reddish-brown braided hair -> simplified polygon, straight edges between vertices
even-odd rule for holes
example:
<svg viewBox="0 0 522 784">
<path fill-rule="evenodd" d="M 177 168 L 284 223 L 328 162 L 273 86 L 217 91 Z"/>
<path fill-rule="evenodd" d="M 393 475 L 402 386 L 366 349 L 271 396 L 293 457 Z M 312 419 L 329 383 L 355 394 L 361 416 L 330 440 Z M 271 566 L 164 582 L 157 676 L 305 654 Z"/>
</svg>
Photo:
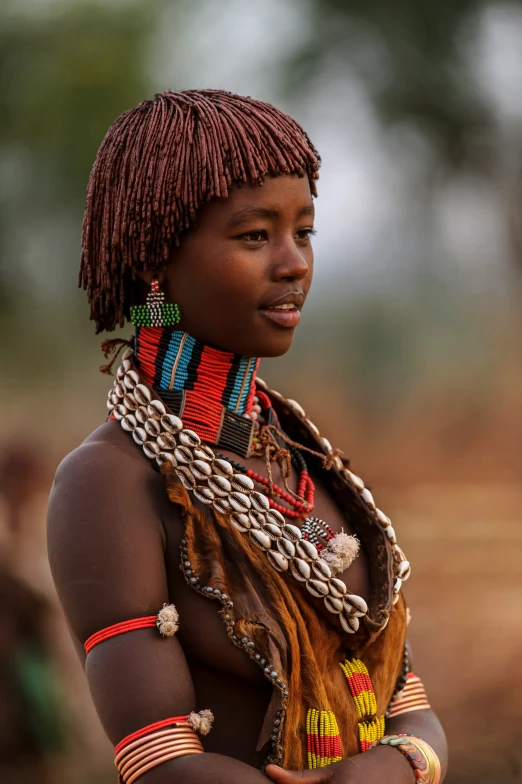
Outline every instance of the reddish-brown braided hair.
<svg viewBox="0 0 522 784">
<path fill-rule="evenodd" d="M 100 147 L 90 176 L 83 227 L 79 284 L 87 291 L 97 332 L 123 326 L 132 299 L 133 281 L 136 270 L 161 267 L 168 262 L 171 248 L 178 244 L 182 232 L 194 225 L 197 209 L 214 198 L 226 198 L 233 183 L 261 184 L 267 176 L 290 174 L 308 177 L 313 195 L 320 162 L 319 156 L 303 129 L 290 117 L 268 104 L 220 90 L 190 90 L 181 92 L 165 91 L 122 114 L 111 126 Z"/>
</svg>

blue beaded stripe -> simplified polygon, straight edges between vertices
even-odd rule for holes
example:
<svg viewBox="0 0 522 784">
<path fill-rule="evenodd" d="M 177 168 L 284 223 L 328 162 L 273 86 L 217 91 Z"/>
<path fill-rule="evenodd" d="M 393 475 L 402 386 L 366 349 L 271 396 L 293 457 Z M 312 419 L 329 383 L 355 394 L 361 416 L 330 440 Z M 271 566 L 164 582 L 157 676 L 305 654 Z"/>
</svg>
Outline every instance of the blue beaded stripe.
<svg viewBox="0 0 522 784">
<path fill-rule="evenodd" d="M 244 357 L 240 357 L 237 369 L 233 387 L 227 406 L 230 409 L 242 415 L 245 411 L 251 386 L 252 379 L 256 365 L 255 359 Z"/>
<path fill-rule="evenodd" d="M 179 330 L 175 330 L 170 333 L 169 339 L 164 358 L 158 360 L 161 364 L 158 387 L 164 389 L 168 389 L 170 385 L 173 366 L 180 348 L 182 339 L 185 333 Z M 187 368 L 196 340 L 188 335 L 184 344 L 182 353 L 179 359 L 176 371 L 175 383 L 173 388 L 177 390 L 182 390 L 187 379 Z"/>
</svg>

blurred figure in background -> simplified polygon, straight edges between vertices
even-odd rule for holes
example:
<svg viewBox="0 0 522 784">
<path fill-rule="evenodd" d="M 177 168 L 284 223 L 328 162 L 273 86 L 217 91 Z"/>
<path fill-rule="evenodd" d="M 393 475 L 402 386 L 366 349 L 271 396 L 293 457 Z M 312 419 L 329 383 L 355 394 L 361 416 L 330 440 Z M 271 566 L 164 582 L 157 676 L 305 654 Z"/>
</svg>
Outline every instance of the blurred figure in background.
<svg viewBox="0 0 522 784">
<path fill-rule="evenodd" d="M 42 467 L 29 448 L 7 445 L 0 454 L 0 519 L 2 534 L 0 541 L 0 781 L 4 784 L 55 784 L 60 778 L 60 758 L 66 747 L 66 736 L 60 696 L 49 643 L 51 616 L 51 606 L 47 598 L 22 579 L 16 572 L 17 557 L 24 529 L 23 523 L 25 511 L 33 496 L 40 491 L 43 477 Z"/>
</svg>

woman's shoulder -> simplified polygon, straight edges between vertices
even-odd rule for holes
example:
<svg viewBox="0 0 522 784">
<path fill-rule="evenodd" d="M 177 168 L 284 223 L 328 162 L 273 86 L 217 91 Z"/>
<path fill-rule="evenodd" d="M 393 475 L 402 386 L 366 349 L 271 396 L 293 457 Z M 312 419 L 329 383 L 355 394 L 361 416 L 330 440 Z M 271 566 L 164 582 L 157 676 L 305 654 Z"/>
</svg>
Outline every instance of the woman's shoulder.
<svg viewBox="0 0 522 784">
<path fill-rule="evenodd" d="M 118 478 L 124 480 L 129 476 L 128 472 L 143 471 L 150 467 L 133 441 L 121 428 L 116 421 L 107 421 L 97 428 L 77 447 L 64 457 L 57 469 L 55 483 L 63 480 L 74 481 L 80 477 L 88 477 L 92 480 L 105 477 L 108 470 L 111 474 L 114 481 Z"/>
<path fill-rule="evenodd" d="M 145 596 L 163 597 L 165 537 L 163 525 L 166 495 L 163 478 L 150 464 L 128 434 L 120 430 L 118 422 L 108 422 L 93 433 L 76 449 L 64 458 L 57 471 L 49 502 L 48 519 L 48 553 L 52 574 L 64 609 L 77 639 L 84 640 L 94 631 L 113 622 L 112 618 L 131 617 Z"/>
<path fill-rule="evenodd" d="M 146 521 L 147 530 L 151 531 L 151 520 L 161 523 L 163 500 L 166 496 L 163 477 L 153 467 L 133 441 L 129 434 L 121 430 L 119 423 L 112 421 L 102 425 L 86 438 L 84 442 L 65 457 L 58 467 L 50 495 L 48 517 L 48 532 L 50 537 L 62 537 L 65 531 L 73 530 L 87 540 L 93 536 L 107 538 L 120 532 L 142 528 Z"/>
</svg>

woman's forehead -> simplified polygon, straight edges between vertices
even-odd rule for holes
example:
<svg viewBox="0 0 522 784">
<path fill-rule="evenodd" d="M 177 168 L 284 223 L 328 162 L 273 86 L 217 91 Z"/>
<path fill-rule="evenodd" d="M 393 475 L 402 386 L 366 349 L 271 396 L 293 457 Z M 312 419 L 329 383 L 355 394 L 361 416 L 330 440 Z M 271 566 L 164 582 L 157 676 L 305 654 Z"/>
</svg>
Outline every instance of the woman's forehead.
<svg viewBox="0 0 522 784">
<path fill-rule="evenodd" d="M 314 206 L 308 178 L 295 175 L 282 175 L 268 178 L 260 185 L 242 184 L 231 187 L 227 198 L 212 201 L 200 210 L 196 226 L 215 222 L 226 223 L 232 228 L 250 220 L 273 220 L 283 216 L 295 219 L 306 216 L 314 217 Z"/>
</svg>

